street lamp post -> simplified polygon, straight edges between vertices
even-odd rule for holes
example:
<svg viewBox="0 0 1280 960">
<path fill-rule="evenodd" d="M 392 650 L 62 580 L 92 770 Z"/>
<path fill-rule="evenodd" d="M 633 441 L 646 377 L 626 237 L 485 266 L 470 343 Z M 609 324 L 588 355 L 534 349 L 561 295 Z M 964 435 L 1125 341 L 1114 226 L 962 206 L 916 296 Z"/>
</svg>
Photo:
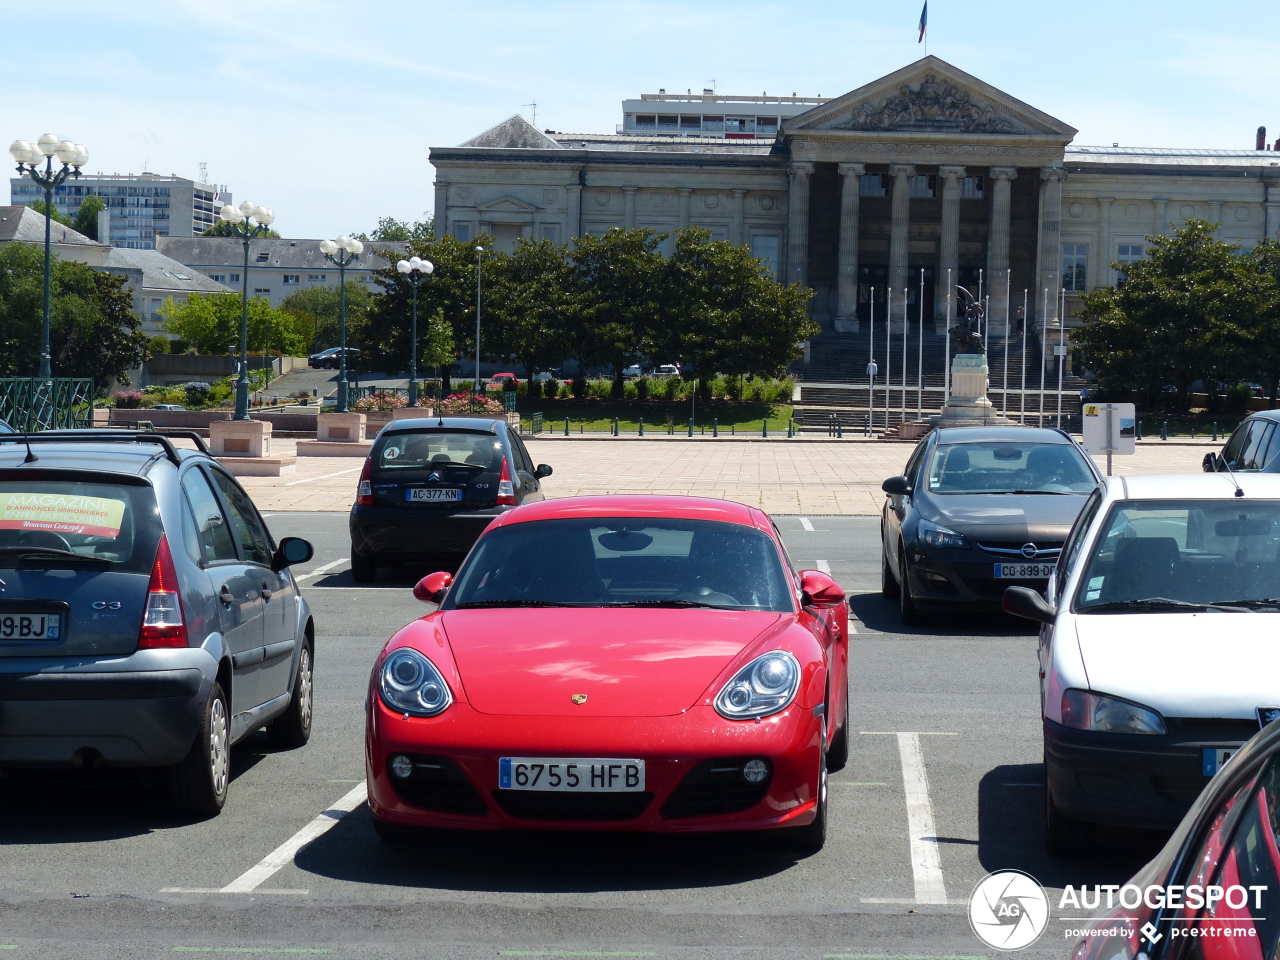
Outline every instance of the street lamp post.
<svg viewBox="0 0 1280 960">
<path fill-rule="evenodd" d="M 480 352 L 481 322 L 481 283 L 482 259 L 484 248 L 476 245 L 475 250 L 477 254 L 477 279 L 476 312 L 477 316 L 476 329 L 475 362 L 475 379 L 472 393 L 478 396 L 481 392 L 480 375 Z"/>
<path fill-rule="evenodd" d="M 44 189 L 46 218 L 44 246 L 43 303 L 41 343 L 38 377 L 46 379 L 51 377 L 50 317 L 51 313 L 51 228 L 53 208 L 53 191 L 70 177 L 79 178 L 81 166 L 87 161 L 89 154 L 83 145 L 60 139 L 55 134 L 45 133 L 33 144 L 23 140 L 15 140 L 10 148 L 11 157 L 16 161 L 19 174 L 27 176 Z M 60 169 L 54 170 L 54 157 L 61 163 Z"/>
<path fill-rule="evenodd" d="M 221 220 L 228 224 L 236 237 L 242 240 L 244 255 L 244 264 L 242 276 L 242 312 L 239 345 L 240 350 L 239 373 L 236 385 L 235 406 L 233 420 L 249 421 L 249 379 L 247 353 L 248 340 L 247 319 L 249 264 L 249 248 L 250 240 L 264 235 L 275 218 L 273 211 L 247 200 L 236 207 L 228 204 L 222 207 L 219 214 Z"/>
<path fill-rule="evenodd" d="M 411 362 L 408 407 L 418 407 L 418 338 L 417 315 L 418 292 L 421 285 L 433 271 L 433 263 L 413 255 L 410 259 L 397 261 L 397 270 L 410 284 L 412 288 L 411 355 Z"/>
<path fill-rule="evenodd" d="M 348 396 L 346 334 L 345 269 L 363 253 L 363 244 L 358 240 L 341 235 L 335 240 L 323 240 L 318 247 L 327 260 L 339 267 L 340 285 L 340 368 L 337 389 L 337 397 L 336 412 L 345 413 L 349 411 Z"/>
</svg>

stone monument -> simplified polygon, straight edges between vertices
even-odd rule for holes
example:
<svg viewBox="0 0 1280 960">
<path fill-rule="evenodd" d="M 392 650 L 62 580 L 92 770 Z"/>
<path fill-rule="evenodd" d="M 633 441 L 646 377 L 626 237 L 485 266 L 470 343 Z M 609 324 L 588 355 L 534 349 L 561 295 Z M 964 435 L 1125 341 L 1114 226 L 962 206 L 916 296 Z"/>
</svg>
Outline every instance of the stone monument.
<svg viewBox="0 0 1280 960">
<path fill-rule="evenodd" d="M 953 338 L 956 352 L 951 361 L 950 378 L 951 387 L 949 396 L 940 415 L 929 420 L 932 426 L 1014 425 L 1014 422 L 997 413 L 986 394 L 989 372 L 982 333 L 986 317 L 984 305 L 964 287 L 956 286 L 962 306 L 960 319 L 948 332 Z"/>
</svg>

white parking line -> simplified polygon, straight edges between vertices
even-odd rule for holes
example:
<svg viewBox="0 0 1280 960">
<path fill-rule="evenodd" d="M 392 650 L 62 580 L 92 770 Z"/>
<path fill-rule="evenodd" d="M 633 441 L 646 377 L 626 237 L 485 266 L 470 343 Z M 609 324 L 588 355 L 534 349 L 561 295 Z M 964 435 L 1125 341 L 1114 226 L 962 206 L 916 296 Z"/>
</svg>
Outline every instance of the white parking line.
<svg viewBox="0 0 1280 960">
<path fill-rule="evenodd" d="M 349 563 L 349 558 L 341 558 L 337 560 L 317 568 L 307 573 L 296 576 L 295 580 L 300 582 L 304 580 L 319 576 L 345 563 Z"/>
<path fill-rule="evenodd" d="M 922 904 L 947 904 L 947 897 L 936 839 L 937 835 L 924 764 L 918 733 L 898 732 L 897 737 L 903 773 L 903 780 L 907 812 L 910 847 L 916 902 Z"/>
<path fill-rule="evenodd" d="M 268 855 L 264 859 L 227 885 L 220 889 L 220 893 L 250 893 L 285 866 L 293 862 L 295 855 L 306 845 L 324 834 L 366 799 L 367 791 L 364 780 L 323 812 Z"/>
<path fill-rule="evenodd" d="M 289 482 L 283 485 L 286 487 L 312 482 L 319 480 L 337 477 L 360 471 L 364 464 L 345 470 L 318 476 L 305 478 Z"/>
<path fill-rule="evenodd" d="M 814 528 L 812 522 L 807 517 L 801 516 L 798 519 L 803 529 L 808 532 L 814 532 Z"/>
<path fill-rule="evenodd" d="M 819 559 L 815 561 L 816 569 L 825 574 L 831 575 L 831 569 L 830 564 L 827 560 Z"/>
</svg>

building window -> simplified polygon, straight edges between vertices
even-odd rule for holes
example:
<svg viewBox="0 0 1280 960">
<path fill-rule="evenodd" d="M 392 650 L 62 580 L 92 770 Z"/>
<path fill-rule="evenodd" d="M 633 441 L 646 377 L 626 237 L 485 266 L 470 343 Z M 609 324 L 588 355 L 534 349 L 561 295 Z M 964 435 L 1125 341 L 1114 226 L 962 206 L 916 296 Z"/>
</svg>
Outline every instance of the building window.
<svg viewBox="0 0 1280 960">
<path fill-rule="evenodd" d="M 963 178 L 962 187 L 962 199 L 975 199 L 980 200 L 984 198 L 984 176 L 967 176 Z"/>
<path fill-rule="evenodd" d="M 256 263 L 264 263 L 268 262 L 270 256 L 269 252 L 259 252 L 256 256 Z"/>
<path fill-rule="evenodd" d="M 233 283 L 240 283 L 240 273 L 232 273 L 228 275 L 228 282 Z"/>
<path fill-rule="evenodd" d="M 540 225 L 539 230 L 539 235 L 540 239 L 555 243 L 559 241 L 559 225 L 552 223 L 545 223 Z"/>
<path fill-rule="evenodd" d="M 1062 287 L 1069 292 L 1084 292 L 1086 288 L 1086 268 L 1088 253 L 1087 244 L 1066 243 L 1062 245 Z"/>
<path fill-rule="evenodd" d="M 703 115 L 703 121 L 702 128 L 704 132 L 723 132 L 725 128 L 725 118 L 721 115 Z"/>
<path fill-rule="evenodd" d="M 762 116 L 757 118 L 757 131 L 764 132 L 776 133 L 778 128 L 778 118 L 771 116 Z"/>
<path fill-rule="evenodd" d="M 283 281 L 284 285 L 298 285 L 301 281 L 300 275 L 283 274 Z"/>
<path fill-rule="evenodd" d="M 656 124 L 656 117 L 653 115 L 634 115 L 634 125 L 638 128 L 653 128 Z"/>
<path fill-rule="evenodd" d="M 776 235 L 754 235 L 751 240 L 751 255 L 761 261 L 768 274 L 776 279 L 777 275 L 780 242 L 780 238 Z"/>
<path fill-rule="evenodd" d="M 268 288 L 258 288 L 254 287 L 254 295 L 269 296 L 272 291 Z"/>
<path fill-rule="evenodd" d="M 225 284 L 227 281 L 225 274 L 210 274 L 210 279 L 215 282 Z"/>
<path fill-rule="evenodd" d="M 470 223 L 455 223 L 454 228 L 454 234 L 457 240 L 465 243 L 471 241 L 472 229 Z"/>
<path fill-rule="evenodd" d="M 887 177 L 882 174 L 865 174 L 860 176 L 860 196 L 867 197 L 887 197 Z"/>
<path fill-rule="evenodd" d="M 308 274 L 308 282 L 314 282 L 323 283 L 327 281 L 327 274 Z"/>
<path fill-rule="evenodd" d="M 1143 259 L 1144 251 L 1141 244 L 1119 244 L 1116 263 L 1130 264 Z M 1127 278 L 1127 274 L 1123 269 L 1116 272 L 1116 283 L 1123 283 Z"/>
<path fill-rule="evenodd" d="M 701 128 L 701 115 L 681 115 L 680 120 L 680 124 L 682 131 L 699 131 Z"/>
<path fill-rule="evenodd" d="M 914 198 L 926 198 L 931 199 L 936 197 L 936 175 L 927 174 L 925 175 L 917 175 L 909 178 L 909 197 Z"/>
</svg>

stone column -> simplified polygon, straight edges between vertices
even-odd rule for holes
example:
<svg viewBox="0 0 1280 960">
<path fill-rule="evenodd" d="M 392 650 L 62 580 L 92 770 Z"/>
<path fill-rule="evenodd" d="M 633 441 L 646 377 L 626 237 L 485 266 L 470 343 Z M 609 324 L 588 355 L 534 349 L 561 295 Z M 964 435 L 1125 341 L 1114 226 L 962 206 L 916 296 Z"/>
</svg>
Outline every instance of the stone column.
<svg viewBox="0 0 1280 960">
<path fill-rule="evenodd" d="M 889 285 L 894 290 L 892 320 L 902 322 L 906 314 L 906 298 L 903 292 L 908 282 L 910 187 L 909 178 L 915 175 L 915 167 L 907 164 L 892 164 L 888 170 L 893 179 L 891 207 L 890 257 L 889 268 Z"/>
<path fill-rule="evenodd" d="M 1066 171 L 1056 165 L 1041 169 L 1042 187 L 1042 204 L 1040 230 L 1040 274 L 1036 288 L 1033 292 L 1034 314 L 1038 317 L 1040 324 L 1047 323 L 1055 314 L 1053 303 L 1061 283 L 1062 253 L 1061 248 L 1062 184 L 1066 177 Z M 1043 290 L 1049 289 L 1049 311 L 1047 316 L 1040 316 L 1043 299 Z"/>
<path fill-rule="evenodd" d="M 1273 239 L 1280 238 L 1280 183 L 1274 182 L 1265 185 L 1265 237 Z"/>
<path fill-rule="evenodd" d="M 1214 236 L 1221 237 L 1221 226 L 1223 201 L 1208 201 L 1209 214 L 1208 219 L 1211 224 L 1215 225 Z"/>
<path fill-rule="evenodd" d="M 1169 229 L 1169 225 L 1167 212 L 1169 200 L 1165 198 L 1159 198 L 1154 200 L 1155 216 L 1155 227 L 1152 234 L 1162 236 L 1166 235 Z"/>
<path fill-rule="evenodd" d="M 1099 198 L 1098 203 L 1100 232 L 1099 247 L 1096 258 L 1096 267 L 1091 278 L 1093 286 L 1110 286 L 1114 284 L 1114 274 L 1110 267 L 1112 248 L 1112 236 L 1111 221 L 1114 202 L 1114 198 Z"/>
<path fill-rule="evenodd" d="M 637 187 L 632 186 L 622 186 L 624 197 L 624 229 L 634 229 L 636 224 L 635 215 Z"/>
<path fill-rule="evenodd" d="M 684 229 L 690 226 L 690 211 L 692 188 L 684 187 L 677 188 L 678 202 L 678 229 Z"/>
<path fill-rule="evenodd" d="M 448 181 L 438 180 L 434 182 L 435 200 L 433 219 L 437 236 L 443 236 L 449 231 L 448 212 Z M 109 242 L 104 238 L 104 242 Z"/>
<path fill-rule="evenodd" d="M 987 265 L 987 290 L 989 294 L 989 319 L 994 329 L 1003 335 L 1006 321 L 1009 260 L 1011 197 L 1011 182 L 1018 175 L 1015 167 L 991 167 L 988 174 L 993 185 L 989 230 Z"/>
<path fill-rule="evenodd" d="M 836 332 L 855 332 L 859 330 L 857 311 L 859 252 L 860 180 L 865 171 L 865 165 L 861 163 L 839 163 L 838 171 L 842 179 L 841 196 L 841 211 L 838 256 L 838 298 L 835 326 Z"/>
<path fill-rule="evenodd" d="M 815 165 L 810 162 L 793 162 L 790 167 L 790 185 L 788 204 L 787 283 L 806 283 L 808 275 L 808 250 L 810 178 Z"/>
<path fill-rule="evenodd" d="M 942 183 L 941 227 L 938 272 L 936 279 L 935 322 L 943 327 L 945 332 L 947 298 L 954 298 L 954 285 L 959 282 L 958 249 L 961 184 L 966 172 L 964 166 L 940 166 L 939 173 Z M 949 271 L 952 286 L 947 288 Z"/>
<path fill-rule="evenodd" d="M 582 229 L 580 220 L 582 189 L 581 184 L 575 183 L 566 186 L 566 241 L 570 239 L 581 235 Z"/>
<path fill-rule="evenodd" d="M 733 244 L 741 246 L 746 242 L 745 233 L 745 200 L 747 192 L 746 188 L 734 188 L 732 192 L 733 202 L 732 214 L 733 218 L 730 239 Z"/>
</svg>

